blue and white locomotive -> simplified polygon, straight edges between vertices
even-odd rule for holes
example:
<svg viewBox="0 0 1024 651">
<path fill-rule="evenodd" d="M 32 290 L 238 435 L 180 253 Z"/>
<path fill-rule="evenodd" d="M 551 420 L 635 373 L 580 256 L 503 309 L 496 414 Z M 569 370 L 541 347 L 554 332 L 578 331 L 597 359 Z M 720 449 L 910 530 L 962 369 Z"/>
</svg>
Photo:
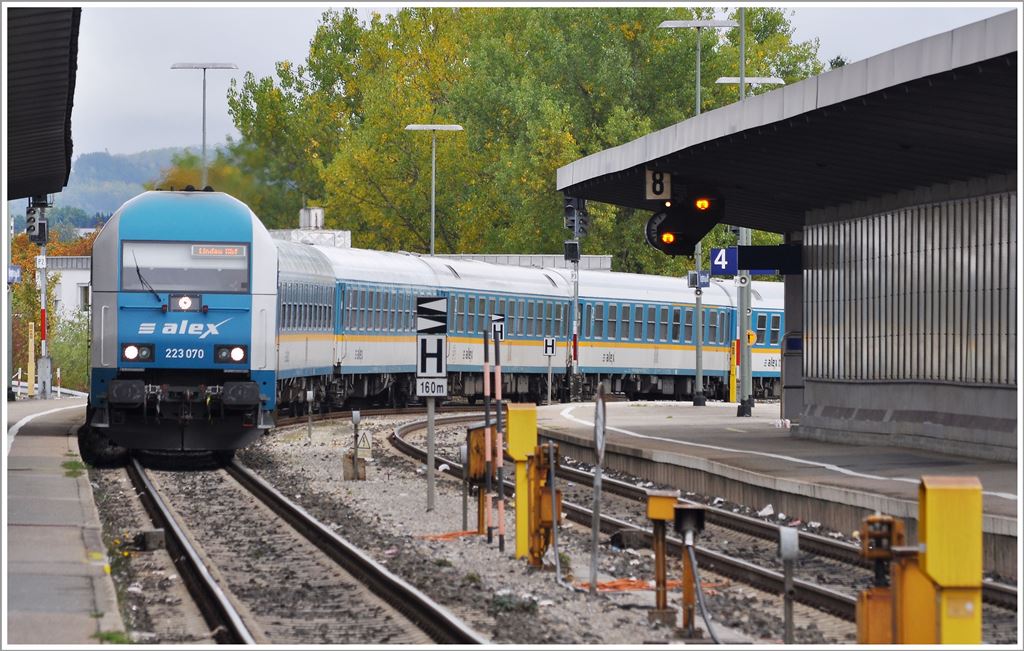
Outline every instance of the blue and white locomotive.
<svg viewBox="0 0 1024 651">
<path fill-rule="evenodd" d="M 168 450 L 232 450 L 246 445 L 271 426 L 278 411 L 300 414 L 315 406 L 321 410 L 368 403 L 403 405 L 414 395 L 416 297 L 447 296 L 449 394 L 474 402 L 482 396 L 483 334 L 493 314 L 504 315 L 503 395 L 515 400 L 539 400 L 547 391 L 548 358 L 542 352 L 545 337 L 557 340 L 555 395 L 567 396 L 566 370 L 570 365 L 572 280 L 568 270 L 498 266 L 478 261 L 302 244 L 273 239 L 249 207 L 224 193 L 188 190 L 147 192 L 125 203 L 110 219 L 93 244 L 91 376 L 88 425 L 79 436 L 83 453 L 97 459 L 111 443 L 122 448 Z M 710 398 L 726 398 L 731 347 L 736 336 L 736 287 L 718 280 L 703 295 L 704 332 L 694 333 L 695 294 L 677 278 L 581 270 L 578 287 L 582 329 L 579 334 L 578 366 L 586 396 L 600 383 L 630 397 L 689 397 L 693 393 L 696 336 L 703 336 L 705 393 Z M 782 283 L 754 282 L 753 312 L 758 341 L 753 350 L 754 395 L 778 395 L 782 312 Z"/>
<path fill-rule="evenodd" d="M 247 206 L 224 193 L 194 191 L 170 192 L 147 192 L 125 203 L 110 219 L 94 242 L 92 257 L 91 371 L 86 443 L 95 448 L 105 440 L 129 448 L 184 450 L 227 450 L 246 445 L 272 424 L 271 414 L 275 408 L 277 279 L 276 248 L 267 230 Z"/>
</svg>

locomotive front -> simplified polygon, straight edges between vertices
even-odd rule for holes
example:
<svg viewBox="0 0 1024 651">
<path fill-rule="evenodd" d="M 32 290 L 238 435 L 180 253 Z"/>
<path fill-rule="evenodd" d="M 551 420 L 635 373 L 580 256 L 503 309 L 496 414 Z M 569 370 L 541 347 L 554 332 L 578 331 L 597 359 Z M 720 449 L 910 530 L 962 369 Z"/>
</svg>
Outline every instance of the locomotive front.
<svg viewBox="0 0 1024 651">
<path fill-rule="evenodd" d="M 230 450 L 246 445 L 272 424 L 269 412 L 275 408 L 274 339 L 276 292 L 276 250 L 265 228 L 246 205 L 223 193 L 194 191 L 174 192 L 146 192 L 126 203 L 110 220 L 96 239 L 93 250 L 92 367 L 89 407 L 91 428 L 117 445 L 132 449 L 173 450 Z"/>
</svg>

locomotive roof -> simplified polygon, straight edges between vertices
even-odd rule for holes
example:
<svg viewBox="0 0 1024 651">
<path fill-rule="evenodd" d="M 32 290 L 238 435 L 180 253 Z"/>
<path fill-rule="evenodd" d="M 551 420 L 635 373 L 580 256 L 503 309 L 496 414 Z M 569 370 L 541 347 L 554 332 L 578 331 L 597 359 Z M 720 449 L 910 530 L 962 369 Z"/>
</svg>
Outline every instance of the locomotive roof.
<svg viewBox="0 0 1024 651">
<path fill-rule="evenodd" d="M 173 239 L 176 232 L 201 233 L 212 241 L 251 241 L 254 229 L 263 229 L 262 225 L 246 204 L 227 194 L 220 192 L 182 191 L 146 191 L 124 203 L 118 210 L 120 239 Z"/>
</svg>

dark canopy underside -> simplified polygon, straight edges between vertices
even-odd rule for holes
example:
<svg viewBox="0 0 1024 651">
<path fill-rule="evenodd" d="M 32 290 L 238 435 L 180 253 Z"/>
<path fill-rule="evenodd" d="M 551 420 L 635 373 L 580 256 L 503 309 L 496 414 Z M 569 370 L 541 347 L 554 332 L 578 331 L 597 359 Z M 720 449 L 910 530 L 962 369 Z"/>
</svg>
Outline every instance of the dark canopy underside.
<svg viewBox="0 0 1024 651">
<path fill-rule="evenodd" d="M 9 8 L 8 13 L 7 46 L 8 50 L 7 81 L 8 113 L 7 170 L 8 200 L 60 192 L 66 184 L 70 174 L 72 153 L 71 119 L 76 77 L 80 8 Z"/>
</svg>

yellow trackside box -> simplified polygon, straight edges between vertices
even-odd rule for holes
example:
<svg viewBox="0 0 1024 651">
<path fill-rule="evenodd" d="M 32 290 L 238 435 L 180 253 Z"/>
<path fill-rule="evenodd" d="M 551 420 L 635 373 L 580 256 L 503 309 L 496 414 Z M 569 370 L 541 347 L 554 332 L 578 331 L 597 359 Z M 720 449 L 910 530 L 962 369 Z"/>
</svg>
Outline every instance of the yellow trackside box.
<svg viewBox="0 0 1024 651">
<path fill-rule="evenodd" d="M 653 490 L 647 492 L 647 517 L 651 520 L 660 520 L 669 521 L 674 520 L 674 512 L 678 499 L 678 491 Z"/>
<path fill-rule="evenodd" d="M 537 421 L 536 404 L 509 404 L 507 414 L 508 420 L 507 427 L 508 436 L 507 447 L 508 456 L 517 461 L 526 461 L 534 452 L 537 446 Z"/>
<path fill-rule="evenodd" d="M 944 588 L 961 587 L 980 587 L 982 579 L 983 549 L 982 544 L 982 487 L 977 477 L 922 476 L 919 488 L 918 536 L 921 549 L 919 560 L 920 567 L 935 583 Z"/>
<path fill-rule="evenodd" d="M 486 459 L 485 428 L 484 423 L 480 422 L 467 427 L 467 444 L 468 458 L 466 462 L 467 468 L 467 480 L 483 483 L 486 479 Z M 493 420 L 490 440 L 491 448 L 492 470 L 492 479 L 496 471 L 496 461 L 498 452 L 496 442 L 496 437 L 493 430 Z"/>
</svg>

